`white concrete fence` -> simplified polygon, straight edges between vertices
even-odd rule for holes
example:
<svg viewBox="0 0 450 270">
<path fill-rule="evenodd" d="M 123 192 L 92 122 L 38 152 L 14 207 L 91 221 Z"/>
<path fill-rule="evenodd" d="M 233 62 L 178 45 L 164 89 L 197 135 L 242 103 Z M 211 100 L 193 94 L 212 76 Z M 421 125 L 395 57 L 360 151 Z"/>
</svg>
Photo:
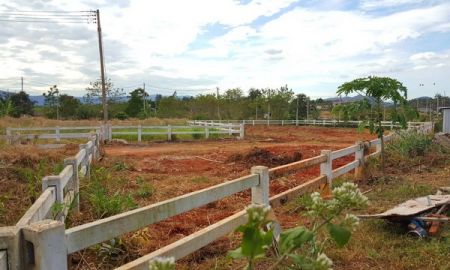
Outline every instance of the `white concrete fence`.
<svg viewBox="0 0 450 270">
<path fill-rule="evenodd" d="M 60 269 L 59 265 L 67 263 L 67 258 L 59 255 L 65 254 L 65 244 L 58 239 L 57 232 L 64 234 L 64 221 L 70 210 L 79 211 L 79 182 L 81 177 L 89 177 L 91 162 L 99 157 L 100 140 L 98 134 L 90 134 L 89 141 L 85 144 L 79 144 L 80 151 L 74 156 L 64 160 L 64 169 L 57 175 L 46 176 L 42 180 L 42 193 L 16 224 L 15 226 L 5 227 L 0 227 L 0 270 L 29 269 Z M 53 259 L 48 259 L 48 249 L 52 249 L 53 255 Z"/>
<path fill-rule="evenodd" d="M 109 125 L 95 126 L 69 127 L 60 127 L 6 128 L 6 137 L 7 143 L 11 144 L 19 141 L 22 139 L 30 140 L 45 139 L 54 139 L 59 142 L 62 139 L 80 139 L 89 138 L 94 133 L 98 134 L 101 140 L 112 140 L 114 136 L 136 136 L 139 143 L 143 140 L 143 136 L 150 135 L 164 135 L 168 141 L 172 140 L 174 136 L 183 134 L 192 135 L 196 134 L 203 135 L 207 139 L 213 134 L 220 134 L 232 136 L 237 135 L 240 140 L 244 138 L 244 124 L 220 124 L 220 126 L 214 126 L 208 125 L 201 128 L 193 125 L 183 126 L 179 125 L 155 126 L 133 125 L 127 126 L 116 126 L 108 124 Z"/>
<path fill-rule="evenodd" d="M 288 125 L 293 125 L 297 126 L 302 125 L 325 126 L 331 126 L 335 127 L 342 126 L 357 126 L 361 125 L 362 121 L 341 121 L 329 119 L 315 119 L 307 120 L 302 120 L 200 120 L 189 121 L 191 125 L 203 126 L 207 125 L 212 126 L 216 126 L 222 124 L 231 124 L 258 125 L 279 125 L 283 126 Z M 382 121 L 382 126 L 388 128 L 392 130 L 395 128 L 399 128 L 403 127 L 397 122 L 389 121 Z M 433 128 L 432 122 L 407 122 L 407 128 L 416 128 L 424 124 L 431 124 Z"/>
<path fill-rule="evenodd" d="M 276 207 L 284 204 L 306 193 L 332 186 L 333 180 L 354 170 L 356 181 L 363 176 L 364 166 L 367 159 L 377 157 L 381 151 L 380 139 L 364 142 L 358 142 L 351 146 L 335 151 L 323 150 L 319 156 L 272 168 L 257 166 L 253 167 L 248 175 L 200 190 L 116 215 L 66 229 L 64 222 L 65 213 L 56 216 L 55 220 L 48 219 L 51 205 L 57 202 L 63 202 L 67 196 L 72 196 L 70 192 L 78 193 L 73 187 L 78 181 L 74 173 L 80 171 L 77 166 L 84 161 L 89 152 L 89 161 L 98 154 L 97 141 L 91 141 L 72 159 L 68 160 L 66 168 L 57 177 L 45 177 L 43 183 L 44 192 L 16 226 L 0 228 L 0 270 L 31 269 L 68 270 L 67 255 L 120 236 L 140 229 L 168 218 L 183 213 L 246 190 L 251 189 L 251 204 Z M 244 209 L 233 215 L 122 266 L 116 269 L 148 269 L 148 263 L 157 257 L 173 257 L 177 260 L 232 232 L 240 225 L 245 223 L 247 219 Z M 320 165 L 319 176 L 293 188 L 273 196 L 269 197 L 270 181 L 306 168 Z M 333 160 L 354 154 L 354 161 L 333 170 Z M 384 137 L 387 143 L 393 138 L 393 133 Z M 63 191 L 66 186 L 73 188 L 65 192 Z"/>
</svg>

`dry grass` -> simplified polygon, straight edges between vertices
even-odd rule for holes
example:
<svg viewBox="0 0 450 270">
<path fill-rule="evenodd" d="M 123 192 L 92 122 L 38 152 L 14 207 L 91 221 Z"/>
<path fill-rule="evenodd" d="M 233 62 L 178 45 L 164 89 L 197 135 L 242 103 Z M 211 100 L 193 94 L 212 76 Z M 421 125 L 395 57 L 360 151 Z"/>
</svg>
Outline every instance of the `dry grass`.
<svg viewBox="0 0 450 270">
<path fill-rule="evenodd" d="M 33 145 L 1 145 L 0 150 L 0 226 L 11 225 L 17 222 L 34 201 L 41 194 L 41 178 L 46 175 L 57 173 L 62 167 L 62 163 L 65 158 L 75 154 L 78 150 L 78 145 L 70 144 L 61 149 L 45 150 L 39 148 Z"/>
</svg>

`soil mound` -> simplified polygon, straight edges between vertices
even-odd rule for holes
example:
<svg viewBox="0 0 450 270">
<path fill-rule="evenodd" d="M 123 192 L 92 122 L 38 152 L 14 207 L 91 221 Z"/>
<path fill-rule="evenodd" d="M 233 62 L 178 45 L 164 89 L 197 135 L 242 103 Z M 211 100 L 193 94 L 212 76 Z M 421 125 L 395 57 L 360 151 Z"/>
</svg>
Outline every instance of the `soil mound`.
<svg viewBox="0 0 450 270">
<path fill-rule="evenodd" d="M 256 165 L 262 165 L 270 167 L 273 166 L 277 166 L 286 164 L 301 160 L 303 155 L 299 152 L 295 152 L 291 155 L 284 154 L 276 155 L 272 153 L 269 150 L 261 148 L 255 147 L 248 152 L 244 154 L 233 154 L 227 158 L 227 162 L 231 162 L 242 163 L 253 166 Z"/>
</svg>

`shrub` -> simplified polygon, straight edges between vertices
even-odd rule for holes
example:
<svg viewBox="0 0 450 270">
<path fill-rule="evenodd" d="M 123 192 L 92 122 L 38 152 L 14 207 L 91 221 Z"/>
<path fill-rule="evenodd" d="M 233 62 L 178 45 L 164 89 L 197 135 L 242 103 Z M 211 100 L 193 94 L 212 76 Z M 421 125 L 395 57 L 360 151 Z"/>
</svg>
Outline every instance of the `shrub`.
<svg viewBox="0 0 450 270">
<path fill-rule="evenodd" d="M 114 215 L 133 208 L 137 206 L 130 195 L 123 195 L 118 192 L 114 193 L 113 195 L 109 195 L 105 187 L 101 186 L 100 183 L 94 183 L 91 187 L 88 192 L 88 199 L 91 204 L 93 208 L 94 212 L 96 218 L 102 218 Z"/>
<path fill-rule="evenodd" d="M 124 120 L 128 119 L 128 115 L 124 112 L 118 112 L 115 116 L 116 118 L 120 120 Z"/>
<path fill-rule="evenodd" d="M 101 218 L 117 214 L 136 207 L 137 206 L 130 194 L 126 195 L 121 193 L 117 191 L 111 195 L 108 191 L 107 186 L 108 183 L 113 183 L 117 181 L 117 179 L 112 179 L 108 171 L 103 167 L 93 170 L 91 174 L 91 180 L 85 191 L 84 195 L 90 203 L 92 207 L 94 214 L 95 218 Z"/>
<path fill-rule="evenodd" d="M 324 254 L 325 243 L 331 240 L 339 247 L 346 245 L 350 239 L 352 231 L 359 225 L 358 217 L 348 213 L 348 210 L 367 206 L 367 199 L 360 191 L 355 184 L 346 182 L 332 190 L 332 199 L 326 200 L 316 191 L 303 201 L 307 211 L 306 215 L 311 218 L 310 228 L 300 226 L 281 232 L 278 249 L 280 255 L 269 269 L 331 269 L 332 261 Z M 272 245 L 273 233 L 272 221 L 268 219 L 270 207 L 253 206 L 247 209 L 248 219 L 247 223 L 236 229 L 243 234 L 242 241 L 239 248 L 229 253 L 232 258 L 245 258 L 248 262 L 247 269 L 254 269 L 256 259 L 264 257 L 267 251 Z"/>
<path fill-rule="evenodd" d="M 197 139 L 197 140 L 202 138 L 203 136 L 203 135 L 198 133 L 194 133 L 192 134 L 191 134 L 193 139 Z"/>
<path fill-rule="evenodd" d="M 391 143 L 387 144 L 387 153 L 391 155 L 398 156 L 407 159 L 419 157 L 425 155 L 427 151 L 431 148 L 432 144 L 432 139 L 430 136 L 418 133 L 415 131 L 406 131 L 397 133 L 397 136 Z"/>
</svg>

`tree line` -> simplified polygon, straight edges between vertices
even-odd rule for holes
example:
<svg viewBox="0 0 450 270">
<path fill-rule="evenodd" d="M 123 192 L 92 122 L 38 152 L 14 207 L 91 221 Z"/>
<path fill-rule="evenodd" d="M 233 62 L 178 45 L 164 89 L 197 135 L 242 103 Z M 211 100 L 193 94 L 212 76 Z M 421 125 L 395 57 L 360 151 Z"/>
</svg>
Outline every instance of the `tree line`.
<svg viewBox="0 0 450 270">
<path fill-rule="evenodd" d="M 186 118 L 199 120 L 204 119 L 295 119 L 316 118 L 320 115 L 316 105 L 324 103 L 322 99 L 312 100 L 304 94 L 296 94 L 286 85 L 279 88 L 249 89 L 248 95 L 240 88 L 227 89 L 222 95 L 206 94 L 201 94 L 194 96 L 179 96 L 176 91 L 172 95 L 166 96 L 158 94 L 151 100 L 148 93 L 142 88 L 135 89 L 126 96 L 124 90 L 114 86 L 111 80 L 107 80 L 106 86 L 108 101 L 108 109 L 110 117 L 119 119 L 156 117 L 163 118 Z M 86 89 L 87 94 L 83 98 L 83 100 L 67 94 L 61 94 L 56 84 L 43 94 L 44 106 L 38 106 L 33 103 L 27 93 L 23 91 L 0 98 L 0 114 L 16 117 L 23 115 L 41 115 L 53 119 L 89 119 L 102 117 L 101 94 L 101 81 L 92 82 Z"/>
<path fill-rule="evenodd" d="M 149 117 L 170 118 L 185 118 L 198 120 L 213 119 L 258 119 L 316 119 L 320 117 L 320 111 L 329 111 L 328 117 L 344 121 L 366 119 L 370 113 L 372 100 L 366 99 L 351 103 L 335 104 L 331 101 L 320 99 L 313 99 L 302 93 L 296 94 L 287 85 L 277 88 L 249 89 L 246 94 L 241 88 L 234 88 L 224 91 L 221 95 L 211 94 L 201 94 L 194 96 L 179 96 L 176 91 L 172 95 L 164 96 L 157 94 L 153 99 L 149 99 L 149 95 L 143 88 L 137 88 L 126 95 L 123 89 L 114 86 L 113 82 L 109 78 L 106 83 L 108 102 L 108 109 L 110 117 L 119 119 L 136 118 L 144 119 Z M 44 95 L 44 106 L 34 105 L 26 92 L 15 93 L 0 98 L 0 116 L 6 115 L 17 117 L 24 115 L 38 115 L 53 119 L 102 119 L 101 94 L 101 81 L 94 81 L 86 89 L 86 94 L 82 99 L 66 94 L 60 94 L 57 85 L 52 86 Z M 409 120 L 423 118 L 418 112 L 418 105 L 423 100 L 416 101 L 412 100 L 409 106 L 402 109 Z M 394 120 L 392 105 L 383 106 L 383 120 Z M 437 96 L 427 101 L 431 105 L 436 104 L 435 100 L 445 101 L 445 97 Z"/>
</svg>

